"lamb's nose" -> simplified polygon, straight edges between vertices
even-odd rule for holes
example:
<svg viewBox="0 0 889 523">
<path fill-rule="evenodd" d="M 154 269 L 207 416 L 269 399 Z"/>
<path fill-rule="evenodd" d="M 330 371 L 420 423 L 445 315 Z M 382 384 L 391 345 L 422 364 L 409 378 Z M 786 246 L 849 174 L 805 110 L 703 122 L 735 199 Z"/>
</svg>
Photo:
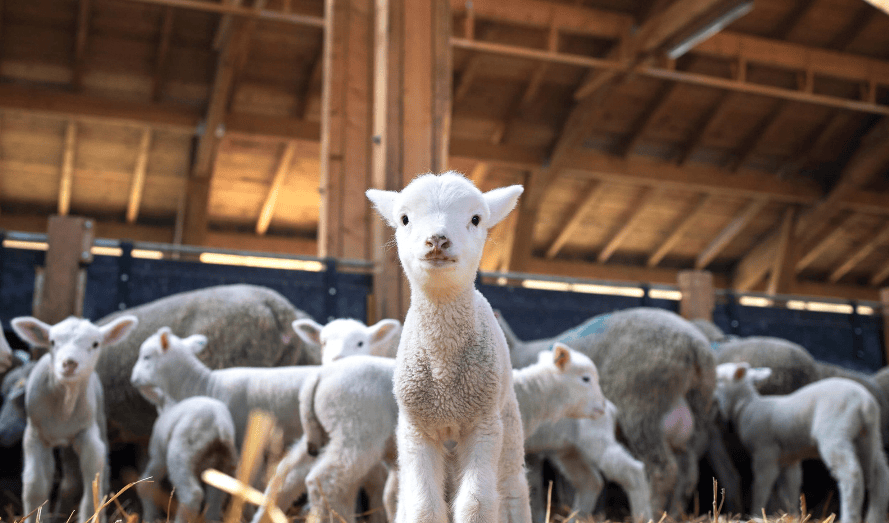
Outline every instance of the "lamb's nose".
<svg viewBox="0 0 889 523">
<path fill-rule="evenodd" d="M 450 247 L 450 243 L 446 236 L 442 235 L 434 235 L 426 240 L 426 245 L 436 250 L 441 250 L 446 249 Z"/>
<path fill-rule="evenodd" d="M 74 372 L 77 368 L 78 364 L 75 360 L 67 359 L 62 364 L 64 372 L 69 374 Z"/>
</svg>

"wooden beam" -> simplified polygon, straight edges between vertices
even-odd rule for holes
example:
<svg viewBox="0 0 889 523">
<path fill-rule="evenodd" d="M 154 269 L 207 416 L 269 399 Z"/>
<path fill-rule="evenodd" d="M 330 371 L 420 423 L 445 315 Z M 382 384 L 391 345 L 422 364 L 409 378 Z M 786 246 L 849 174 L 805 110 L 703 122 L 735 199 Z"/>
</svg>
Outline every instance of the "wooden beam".
<svg viewBox="0 0 889 523">
<path fill-rule="evenodd" d="M 563 246 L 580 228 L 583 222 L 583 218 L 589 211 L 595 207 L 605 192 L 606 184 L 596 181 L 592 181 L 587 184 L 586 188 L 578 200 L 578 204 L 573 206 L 573 211 L 567 217 L 558 229 L 558 234 L 548 248 L 546 254 L 546 259 L 552 259 L 556 257 Z"/>
<path fill-rule="evenodd" d="M 846 51 L 851 44 L 863 31 L 869 24 L 873 20 L 878 18 L 875 14 L 873 8 L 862 2 L 859 6 L 855 15 L 850 21 L 826 47 L 842 51 Z"/>
<path fill-rule="evenodd" d="M 684 270 L 679 272 L 677 279 L 678 286 L 681 293 L 680 308 L 679 312 L 682 317 L 689 320 L 703 319 L 712 322 L 715 305 L 714 278 L 712 272 L 696 270 Z"/>
<path fill-rule="evenodd" d="M 480 189 L 484 186 L 486 178 L 490 171 L 490 163 L 483 161 L 479 161 L 473 168 L 469 176 L 470 180 Z"/>
<path fill-rule="evenodd" d="M 771 33 L 771 37 L 780 40 L 786 40 L 810 11 L 818 0 L 797 0 L 795 4 L 791 9 L 779 22 Z"/>
<path fill-rule="evenodd" d="M 256 227 L 256 232 L 259 236 L 266 234 L 274 212 L 277 203 L 278 195 L 287 175 L 290 170 L 297 147 L 295 142 L 290 142 L 284 148 L 279 159 L 271 185 L 260 214 Z"/>
<path fill-rule="evenodd" d="M 883 284 L 889 277 L 889 263 L 886 263 L 880 270 L 873 275 L 870 281 L 870 285 L 877 286 Z"/>
<path fill-rule="evenodd" d="M 651 255 L 647 261 L 647 267 L 656 267 L 662 260 L 675 246 L 684 236 L 688 231 L 700 218 L 701 213 L 710 205 L 713 199 L 713 195 L 705 194 L 698 197 L 692 205 L 682 213 L 678 222 L 674 227 L 672 231 L 660 246 Z"/>
<path fill-rule="evenodd" d="M 78 4 L 77 27 L 75 35 L 74 54 L 74 62 L 72 74 L 72 87 L 76 90 L 82 89 L 82 82 L 87 49 L 89 30 L 89 21 L 91 10 L 91 0 L 79 0 Z"/>
<path fill-rule="evenodd" d="M 307 118 L 310 105 L 310 99 L 314 86 L 320 83 L 321 79 L 324 60 L 323 59 L 323 46 L 307 66 L 304 79 L 297 92 L 297 96 L 294 113 L 299 118 L 304 121 Z"/>
<path fill-rule="evenodd" d="M 801 140 L 797 149 L 789 156 L 788 160 L 779 170 L 780 175 L 794 174 L 807 165 L 822 151 L 828 142 L 848 120 L 850 115 L 843 111 L 833 111 L 810 133 Z"/>
<path fill-rule="evenodd" d="M 761 198 L 752 200 L 743 211 L 732 220 L 697 257 L 695 263 L 695 268 L 699 270 L 706 268 L 745 227 L 755 218 L 768 202 L 765 198 Z"/>
<path fill-rule="evenodd" d="M 172 7 L 190 10 L 234 15 L 241 19 L 266 20 L 320 28 L 324 26 L 323 16 L 317 16 L 291 13 L 267 9 L 257 9 L 196 0 L 123 0 L 131 2 Z"/>
<path fill-rule="evenodd" d="M 75 122 L 69 121 L 66 126 L 65 136 L 63 149 L 58 206 L 58 215 L 65 216 L 69 213 L 73 187 L 73 182 L 75 163 L 75 156 L 77 127 Z"/>
<path fill-rule="evenodd" d="M 889 242 L 889 223 L 886 223 L 879 232 L 857 248 L 856 250 L 846 257 L 844 262 L 831 273 L 828 279 L 831 283 L 835 283 L 852 270 L 862 261 L 879 247 L 888 242 Z"/>
<path fill-rule="evenodd" d="M 752 154 L 753 154 L 769 135 L 776 123 L 780 121 L 780 117 L 788 105 L 788 102 L 780 100 L 774 104 L 772 108 L 754 127 L 743 139 L 737 150 L 732 153 L 732 157 L 729 161 L 727 168 L 730 172 L 735 172 L 746 163 Z"/>
<path fill-rule="evenodd" d="M 57 323 L 70 316 L 83 316 L 83 290 L 80 277 L 81 265 L 92 261 L 91 247 L 93 242 L 95 228 L 92 221 L 82 217 L 60 216 L 50 216 L 47 234 L 48 249 L 46 254 L 44 275 L 45 279 L 36 303 L 34 314 L 37 318 L 52 325 Z"/>
<path fill-rule="evenodd" d="M 655 118 L 660 112 L 671 95 L 679 84 L 664 82 L 631 126 L 630 131 L 623 139 L 621 144 L 617 150 L 619 155 L 625 158 L 633 151 L 641 138 L 651 125 Z"/>
<path fill-rule="evenodd" d="M 143 131 L 138 152 L 131 186 L 126 215 L 126 219 L 127 223 L 134 223 L 137 219 L 146 177 L 148 161 L 152 138 L 152 132 L 150 128 L 143 129 Z"/>
<path fill-rule="evenodd" d="M 641 217 L 647 205 L 659 192 L 647 187 L 643 187 L 637 194 L 625 211 L 617 221 L 620 225 L 613 233 L 602 249 L 597 257 L 598 263 L 605 263 L 628 237 L 633 230 L 641 221 Z"/>
<path fill-rule="evenodd" d="M 828 250 L 835 246 L 837 242 L 847 236 L 847 230 L 854 227 L 854 224 L 861 220 L 861 215 L 854 213 L 850 213 L 835 225 L 830 233 L 818 237 L 814 244 L 805 249 L 795 265 L 795 271 L 798 273 L 802 271 Z"/>
<path fill-rule="evenodd" d="M 778 238 L 778 247 L 771 264 L 771 276 L 768 283 L 767 294 L 786 294 L 792 292 L 795 275 L 794 269 L 796 254 L 796 236 L 794 232 L 797 218 L 797 210 L 795 206 L 790 206 L 785 210 Z"/>
<path fill-rule="evenodd" d="M 713 102 L 702 116 L 696 123 L 691 134 L 680 149 L 679 153 L 675 160 L 677 165 L 682 166 L 686 165 L 690 157 L 699 145 L 703 138 L 711 129 L 714 124 L 720 117 L 730 97 L 730 93 L 726 91 L 718 95 L 717 99 Z"/>
<path fill-rule="evenodd" d="M 883 192 L 876 192 L 868 190 L 859 190 L 857 191 L 850 191 L 840 199 L 839 205 L 843 207 L 860 213 L 881 215 L 885 215 L 889 214 L 889 193 Z"/>
<path fill-rule="evenodd" d="M 159 35 L 152 79 L 152 101 L 158 101 L 161 99 L 171 45 L 171 41 L 174 19 L 174 9 L 171 7 L 165 7 Z"/>
</svg>

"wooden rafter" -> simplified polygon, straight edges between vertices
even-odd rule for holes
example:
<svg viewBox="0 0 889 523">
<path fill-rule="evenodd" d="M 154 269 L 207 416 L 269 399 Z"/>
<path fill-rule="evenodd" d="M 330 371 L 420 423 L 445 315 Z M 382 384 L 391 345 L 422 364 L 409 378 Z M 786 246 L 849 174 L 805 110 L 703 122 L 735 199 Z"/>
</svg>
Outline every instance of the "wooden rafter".
<svg viewBox="0 0 889 523">
<path fill-rule="evenodd" d="M 809 164 L 825 146 L 830 138 L 835 135 L 839 128 L 847 122 L 849 115 L 841 111 L 833 111 L 810 133 L 801 140 L 797 149 L 789 156 L 787 161 L 778 171 L 783 175 L 789 173 L 794 173 Z"/>
<path fill-rule="evenodd" d="M 74 121 L 69 121 L 66 126 L 60 182 L 58 209 L 58 214 L 64 216 L 69 214 L 72 195 L 75 160 L 75 155 L 77 132 L 77 125 Z"/>
<path fill-rule="evenodd" d="M 693 132 L 684 143 L 675 159 L 676 164 L 683 167 L 688 161 L 694 151 L 696 150 L 704 136 L 711 131 L 712 127 L 719 119 L 727 103 L 730 93 L 726 92 L 722 92 L 717 97 L 716 101 L 712 103 L 704 114 L 695 124 Z"/>
<path fill-rule="evenodd" d="M 882 284 L 889 276 L 889 263 L 886 263 L 881 269 L 872 276 L 870 283 L 873 286 L 877 286 Z"/>
<path fill-rule="evenodd" d="M 862 261 L 879 247 L 885 243 L 889 242 L 889 224 L 887 222 L 877 234 L 873 236 L 850 255 L 846 257 L 845 261 L 831 273 L 828 279 L 832 283 L 836 283 L 857 266 Z"/>
<path fill-rule="evenodd" d="M 238 19 L 261 20 L 259 19 L 320 28 L 324 26 L 324 20 L 322 16 L 306 15 L 262 8 L 258 9 L 251 7 L 243 7 L 219 3 L 194 0 L 124 0 L 131 2 L 172 7 L 190 10 L 235 15 Z"/>
<path fill-rule="evenodd" d="M 157 101 L 161 98 L 170 50 L 175 10 L 171 7 L 165 7 L 162 19 L 155 60 L 152 81 L 152 100 Z"/>
<path fill-rule="evenodd" d="M 732 156 L 727 166 L 728 170 L 734 172 L 746 163 L 751 156 L 770 134 L 774 126 L 780 121 L 780 117 L 785 110 L 789 102 L 779 100 L 774 104 L 772 108 L 748 133 L 743 139 L 739 147 L 732 154 Z"/>
<path fill-rule="evenodd" d="M 297 148 L 296 142 L 289 142 L 285 147 L 279 159 L 273 180 L 261 211 L 256 227 L 256 233 L 263 236 L 267 231 L 274 213 L 278 198 L 279 193 L 289 171 L 290 171 Z"/>
<path fill-rule="evenodd" d="M 752 200 L 744 209 L 741 213 L 734 218 L 698 256 L 695 262 L 695 269 L 701 270 L 711 263 L 751 221 L 755 218 L 768 202 L 766 199 L 761 198 Z"/>
<path fill-rule="evenodd" d="M 683 213 L 678 222 L 674 226 L 671 233 L 651 255 L 647 261 L 647 267 L 656 267 L 663 259 L 677 244 L 694 224 L 699 221 L 701 214 L 711 203 L 714 195 L 706 194 L 698 197 L 694 203 Z"/>
<path fill-rule="evenodd" d="M 618 148 L 618 154 L 625 158 L 633 151 L 641 138 L 660 112 L 668 99 L 679 84 L 666 82 L 662 85 L 637 118 L 632 124 L 631 129 Z"/>
<path fill-rule="evenodd" d="M 855 15 L 846 26 L 837 35 L 828 45 L 828 48 L 835 49 L 843 51 L 847 50 L 849 46 L 868 25 L 873 20 L 876 18 L 871 7 L 863 3 L 859 7 Z"/>
<path fill-rule="evenodd" d="M 294 112 L 295 116 L 304 120 L 306 119 L 310 105 L 310 99 L 313 87 L 320 82 L 323 68 L 323 48 L 318 50 L 306 69 L 306 73 L 297 93 L 297 98 Z"/>
<path fill-rule="evenodd" d="M 795 266 L 795 271 L 798 273 L 813 263 L 816 259 L 836 245 L 839 241 L 848 236 L 848 229 L 854 227 L 854 224 L 860 220 L 861 215 L 852 213 L 845 216 L 841 221 L 836 224 L 831 232 L 827 234 L 819 236 L 816 241 L 803 252 L 801 254 Z"/>
<path fill-rule="evenodd" d="M 149 127 L 143 130 L 138 151 L 129 197 L 126 215 L 126 219 L 127 223 L 133 223 L 137 220 L 146 178 L 148 161 L 151 146 L 152 136 L 152 132 Z"/>
<path fill-rule="evenodd" d="M 781 19 L 772 32 L 771 37 L 780 40 L 786 40 L 789 36 L 796 28 L 809 12 L 818 0 L 797 0 L 795 4 L 789 12 Z"/>
<path fill-rule="evenodd" d="M 647 205 L 659 192 L 647 187 L 643 187 L 638 193 L 626 210 L 616 222 L 622 224 L 612 235 L 602 249 L 597 257 L 599 263 L 605 263 L 628 237 L 633 230 L 640 222 Z"/>
<path fill-rule="evenodd" d="M 794 205 L 785 210 L 778 235 L 778 244 L 775 256 L 771 262 L 771 275 L 767 287 L 768 294 L 790 293 L 793 287 L 794 279 L 794 269 L 796 253 L 796 242 L 795 227 L 797 219 L 797 209 Z"/>
<path fill-rule="evenodd" d="M 596 204 L 601 198 L 607 185 L 601 182 L 591 181 L 587 186 L 582 195 L 578 200 L 578 204 L 573 206 L 573 210 L 564 221 L 558 229 L 559 233 L 547 249 L 546 257 L 550 259 L 555 258 L 561 249 L 567 242 L 580 228 L 583 222 L 584 217 Z"/>
<path fill-rule="evenodd" d="M 82 81 L 84 70 L 89 31 L 89 22 L 91 10 L 91 0 L 79 0 L 78 6 L 77 27 L 75 36 L 74 55 L 74 64 L 72 74 L 72 85 L 75 90 L 79 90 L 82 86 Z"/>
</svg>

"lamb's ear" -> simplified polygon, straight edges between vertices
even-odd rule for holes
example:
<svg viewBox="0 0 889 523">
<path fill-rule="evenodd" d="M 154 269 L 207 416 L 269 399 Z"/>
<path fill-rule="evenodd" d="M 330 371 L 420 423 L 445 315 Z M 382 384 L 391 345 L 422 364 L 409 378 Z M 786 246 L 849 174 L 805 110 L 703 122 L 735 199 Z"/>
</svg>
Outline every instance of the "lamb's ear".
<svg viewBox="0 0 889 523">
<path fill-rule="evenodd" d="M 292 326 L 297 335 L 305 342 L 311 345 L 321 345 L 320 335 L 323 327 L 312 319 L 306 318 L 294 320 Z"/>
<path fill-rule="evenodd" d="M 118 318 L 106 325 L 100 328 L 102 335 L 102 345 L 105 346 L 111 345 L 120 341 L 127 337 L 138 324 L 138 318 L 132 315 L 125 315 Z"/>
<path fill-rule="evenodd" d="M 553 347 L 553 360 L 556 366 L 560 371 L 564 372 L 567 368 L 571 361 L 570 347 L 561 343 L 556 342 Z"/>
<path fill-rule="evenodd" d="M 49 331 L 51 326 L 31 316 L 14 318 L 11 322 L 12 327 L 20 339 L 35 347 L 50 348 Z"/>
<path fill-rule="evenodd" d="M 398 193 L 394 191 L 389 191 L 374 189 L 368 189 L 365 194 L 373 204 L 377 211 L 387 222 L 392 227 L 398 227 L 393 214 L 394 210 L 394 203 Z"/>
<path fill-rule="evenodd" d="M 206 336 L 201 334 L 194 334 L 183 340 L 183 343 L 190 349 L 192 353 L 199 354 L 206 346 L 208 341 Z"/>
<path fill-rule="evenodd" d="M 733 379 L 735 381 L 740 381 L 745 378 L 746 375 L 749 368 L 749 364 L 743 363 L 743 362 L 738 364 L 734 372 Z"/>
<path fill-rule="evenodd" d="M 483 194 L 484 199 L 488 205 L 490 212 L 490 216 L 487 225 L 488 228 L 492 227 L 506 217 L 515 206 L 519 196 L 523 193 L 523 188 L 520 184 L 511 186 L 494 189 Z"/>
<path fill-rule="evenodd" d="M 752 368 L 748 370 L 747 374 L 751 380 L 755 383 L 766 379 L 770 377 L 772 373 L 772 369 L 768 367 L 759 367 L 757 368 Z"/>
<path fill-rule="evenodd" d="M 169 349 L 170 343 L 169 336 L 172 334 L 170 328 L 165 326 L 160 328 L 157 332 L 161 349 L 165 352 Z"/>
<path fill-rule="evenodd" d="M 392 319 L 383 319 L 372 326 L 368 327 L 371 345 L 375 346 L 385 346 L 389 344 L 393 338 L 401 332 L 401 324 L 399 321 Z"/>
</svg>

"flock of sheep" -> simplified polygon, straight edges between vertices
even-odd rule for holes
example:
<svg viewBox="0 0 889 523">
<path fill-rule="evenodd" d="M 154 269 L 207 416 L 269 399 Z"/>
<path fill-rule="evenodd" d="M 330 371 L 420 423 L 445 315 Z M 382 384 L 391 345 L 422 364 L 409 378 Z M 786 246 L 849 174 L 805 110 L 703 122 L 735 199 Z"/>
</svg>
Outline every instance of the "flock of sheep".
<svg viewBox="0 0 889 523">
<path fill-rule="evenodd" d="M 523 189 L 518 185 L 482 193 L 458 173 L 419 176 L 401 192 L 369 190 L 367 195 L 383 218 L 394 228 L 399 257 L 411 285 L 411 303 L 404 324 L 386 319 L 372 326 L 344 318 L 320 326 L 272 290 L 246 285 L 223 286 L 171 296 L 97 321 L 70 318 L 51 326 L 30 317 L 13 319 L 12 329 L 35 349 L 47 349 L 46 356 L 8 371 L 3 381 L 0 443 L 23 442 L 23 515 L 33 516 L 53 491 L 54 447 L 62 447 L 62 476 L 52 513 L 66 515 L 81 488 L 78 522 L 84 523 L 94 512 L 91 484 L 98 473 L 102 492 L 108 492 L 108 443 L 148 442 L 144 477 L 168 477 L 178 501 L 177 522 L 219 518 L 224 496 L 199 481 L 203 468 L 233 471 L 251 410 L 262 409 L 276 417 L 287 450 L 276 464 L 270 462 L 268 493 L 285 510 L 305 493 L 311 513 L 326 520 L 333 512 L 352 522 L 360 488 L 376 510 L 367 517 L 374 522 L 541 522 L 546 505 L 540 466 L 545 457 L 573 489 L 573 510 L 582 516 L 592 512 L 606 479 L 625 490 L 633 520 L 683 514 L 699 482 L 698 462 L 707 458 L 726 494 L 727 508 L 737 513 L 798 512 L 803 458 L 821 458 L 839 486 L 840 523 L 859 523 L 867 493 L 866 523 L 884 523 L 889 507 L 889 467 L 883 446 L 889 427 L 889 371 L 868 376 L 817 362 L 801 346 L 771 337 L 731 338 L 707 321 L 690 322 L 665 309 L 635 308 L 598 316 L 551 339 L 521 341 L 473 285 L 488 230 L 511 211 Z M 742 491 L 737 459 L 725 446 L 729 430 L 740 439 L 753 464 L 752 495 Z M 160 518 L 151 483 L 137 485 L 144 522 Z M 9 348 L 0 344 L 0 371 L 15 366 Z M 254 523 L 264 520 L 267 511 L 262 507 L 252 515 Z"/>
</svg>

